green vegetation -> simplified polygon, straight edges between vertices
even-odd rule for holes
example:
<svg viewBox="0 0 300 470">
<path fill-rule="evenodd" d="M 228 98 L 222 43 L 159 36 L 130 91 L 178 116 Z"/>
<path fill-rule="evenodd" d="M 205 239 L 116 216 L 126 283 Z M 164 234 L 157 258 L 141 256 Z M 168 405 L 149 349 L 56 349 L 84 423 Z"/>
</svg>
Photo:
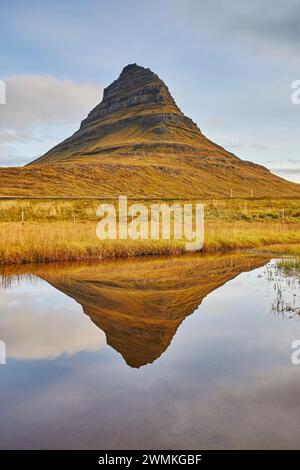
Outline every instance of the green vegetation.
<svg viewBox="0 0 300 470">
<path fill-rule="evenodd" d="M 278 263 L 278 267 L 282 269 L 283 269 L 286 274 L 295 274 L 299 275 L 300 273 L 300 257 L 295 257 L 291 259 L 284 259 Z"/>
</svg>

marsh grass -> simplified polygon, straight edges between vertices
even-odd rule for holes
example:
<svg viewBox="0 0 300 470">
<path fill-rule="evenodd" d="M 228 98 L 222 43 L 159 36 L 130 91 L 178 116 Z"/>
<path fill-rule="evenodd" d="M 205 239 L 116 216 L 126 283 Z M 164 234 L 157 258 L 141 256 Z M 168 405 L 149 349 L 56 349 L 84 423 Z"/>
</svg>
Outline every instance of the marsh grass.
<svg viewBox="0 0 300 470">
<path fill-rule="evenodd" d="M 96 216 L 96 209 L 100 202 L 95 200 L 66 201 L 62 200 L 9 200 L 0 202 L 0 264 L 11 264 L 96 259 L 115 257 L 127 257 L 143 255 L 152 255 L 175 254 L 185 252 L 185 241 L 171 240 L 99 240 L 96 235 L 96 227 L 98 220 Z M 205 201 L 205 242 L 203 251 L 210 252 L 249 249 L 288 251 L 300 254 L 300 227 L 299 200 L 252 200 L 217 200 Z M 24 220 L 22 224 L 22 211 Z"/>
<path fill-rule="evenodd" d="M 284 259 L 279 262 L 278 263 L 278 268 L 283 269 L 284 272 L 289 275 L 293 274 L 300 275 L 300 257 L 297 256 L 290 259 Z"/>
<path fill-rule="evenodd" d="M 23 225 L 19 222 L 17 223 L 5 223 L 1 225 L 0 242 L 0 263 L 5 264 L 10 264 L 32 262 L 46 262 L 80 260 L 108 258 L 113 257 L 126 257 L 142 255 L 161 254 L 175 254 L 184 251 L 184 244 L 170 241 L 132 240 L 101 240 L 96 237 L 96 224 L 90 223 L 79 223 L 74 226 L 72 222 L 63 222 L 41 223 L 31 222 Z"/>
</svg>

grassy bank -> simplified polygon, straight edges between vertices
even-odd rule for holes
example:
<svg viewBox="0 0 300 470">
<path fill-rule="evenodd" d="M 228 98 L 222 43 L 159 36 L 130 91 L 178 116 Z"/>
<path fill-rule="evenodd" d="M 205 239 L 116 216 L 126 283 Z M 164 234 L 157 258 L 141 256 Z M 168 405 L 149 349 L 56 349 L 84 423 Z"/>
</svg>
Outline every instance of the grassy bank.
<svg viewBox="0 0 300 470">
<path fill-rule="evenodd" d="M 79 260 L 147 255 L 177 254 L 185 251 L 185 241 L 143 240 L 99 240 L 96 235 L 96 227 L 98 220 L 95 214 L 99 201 L 54 201 L 0 201 L 0 264 L 12 264 L 32 262 L 45 262 Z M 249 249 L 268 250 L 282 252 L 300 252 L 300 223 L 299 200 L 252 200 L 225 200 L 205 201 L 205 240 L 204 251 L 210 252 Z"/>
<path fill-rule="evenodd" d="M 175 254 L 185 251 L 185 244 L 181 241 L 126 240 L 104 241 L 97 239 L 95 231 L 95 224 L 90 222 L 84 223 L 59 222 L 45 223 L 29 222 L 23 226 L 20 222 L 1 224 L 0 243 L 0 262 L 3 264 L 33 262 L 46 262 L 132 256 L 144 255 Z M 248 249 L 265 249 L 286 251 L 286 247 L 300 250 L 300 226 L 283 226 L 270 223 L 265 224 L 261 223 L 237 222 L 233 223 L 215 222 L 206 222 L 204 251 L 209 252 Z"/>
</svg>

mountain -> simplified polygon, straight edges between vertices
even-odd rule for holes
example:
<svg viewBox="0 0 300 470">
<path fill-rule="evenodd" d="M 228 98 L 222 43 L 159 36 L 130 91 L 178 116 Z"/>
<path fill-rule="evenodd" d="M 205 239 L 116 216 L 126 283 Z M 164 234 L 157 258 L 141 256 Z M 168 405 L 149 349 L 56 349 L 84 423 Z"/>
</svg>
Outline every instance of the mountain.
<svg viewBox="0 0 300 470">
<path fill-rule="evenodd" d="M 265 167 L 244 161 L 208 139 L 191 119 L 185 116 L 177 106 L 166 85 L 158 76 L 149 69 L 131 63 L 125 67 L 118 78 L 104 90 L 103 99 L 82 122 L 78 131 L 24 168 L 0 169 L 0 195 L 83 196 L 116 196 L 123 193 L 129 196 L 202 197 L 227 196 L 233 191 L 233 196 L 250 196 L 251 192 L 258 197 L 300 196 L 300 185 L 286 181 L 272 174 Z"/>
<path fill-rule="evenodd" d="M 202 156 L 216 156 L 220 160 L 224 158 L 232 163 L 238 161 L 237 157 L 207 139 L 193 121 L 182 113 L 176 104 L 164 82 L 150 70 L 133 64 L 125 67 L 118 79 L 105 89 L 102 102 L 93 109 L 81 124 L 80 128 L 75 134 L 52 149 L 31 164 L 42 164 L 66 161 L 81 161 L 86 158 L 110 154 L 127 157 L 136 155 L 146 158 L 153 155 L 161 157 L 175 155 L 197 154 Z"/>
<path fill-rule="evenodd" d="M 41 266 L 34 267 L 32 273 L 46 281 L 60 291 L 72 298 L 82 306 L 83 311 L 106 335 L 107 344 L 120 353 L 128 365 L 135 368 L 154 362 L 166 351 L 181 324 L 186 317 L 194 312 L 206 296 L 242 272 L 249 271 L 266 264 L 268 257 L 248 254 L 231 254 L 220 257 L 208 256 L 188 256 L 173 258 L 151 258 L 108 261 L 99 263 L 49 267 Z"/>
</svg>

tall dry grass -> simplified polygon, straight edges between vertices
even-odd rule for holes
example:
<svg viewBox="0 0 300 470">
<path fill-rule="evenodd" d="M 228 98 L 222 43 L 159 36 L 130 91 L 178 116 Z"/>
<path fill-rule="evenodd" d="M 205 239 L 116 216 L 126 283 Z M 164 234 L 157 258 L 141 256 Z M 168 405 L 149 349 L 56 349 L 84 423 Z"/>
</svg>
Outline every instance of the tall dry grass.
<svg viewBox="0 0 300 470">
<path fill-rule="evenodd" d="M 95 212 L 101 200 L 0 200 L 0 263 L 4 264 L 17 263 L 91 259 L 113 257 L 159 254 L 171 254 L 185 251 L 185 241 L 141 240 L 134 241 L 130 240 L 100 241 L 96 235 L 96 227 L 98 220 Z M 290 252 L 297 250 L 300 245 L 300 208 L 298 199 L 252 199 L 228 199 L 200 201 L 205 203 L 205 240 L 204 251 L 223 251 L 245 249 L 258 249 L 265 250 L 275 246 L 277 250 L 285 249 Z M 148 205 L 154 201 L 146 201 Z"/>
<path fill-rule="evenodd" d="M 221 199 L 200 200 L 205 206 L 205 219 L 208 221 L 219 221 L 272 222 L 300 223 L 300 200 L 291 198 L 279 199 L 244 199 L 225 198 Z M 54 199 L 42 200 L 30 200 L 0 200 L 0 222 L 17 222 L 21 220 L 22 211 L 26 221 L 47 222 L 72 221 L 74 217 L 79 221 L 97 221 L 96 210 L 101 200 L 93 200 L 89 199 L 73 200 Z M 148 206 L 152 202 L 164 202 L 160 199 L 150 201 L 140 200 Z M 117 205 L 118 200 L 112 199 L 104 202 L 113 202 Z M 167 203 L 173 203 L 169 199 Z M 132 203 L 129 199 L 128 204 Z"/>
<path fill-rule="evenodd" d="M 142 255 L 151 255 L 174 254 L 186 251 L 184 241 L 170 240 L 99 240 L 96 235 L 96 222 L 78 222 L 64 221 L 62 222 L 25 222 L 24 226 L 21 222 L 4 222 L 0 224 L 0 263 L 7 264 L 34 262 L 45 262 L 94 259 L 113 257 L 126 257 Z M 293 223 L 255 222 L 234 221 L 230 222 L 220 220 L 206 222 L 204 251 L 210 252 L 249 249 L 257 249 L 275 246 L 300 247 L 300 224 Z"/>
<path fill-rule="evenodd" d="M 116 257 L 126 257 L 142 255 L 174 254 L 184 251 L 184 246 L 182 242 L 141 240 L 100 240 L 96 235 L 96 225 L 90 222 L 86 223 L 59 222 L 45 223 L 30 222 L 23 225 L 19 222 L 1 223 L 0 234 L 0 264 L 9 264 L 33 262 L 46 262 L 80 260 Z"/>
</svg>

